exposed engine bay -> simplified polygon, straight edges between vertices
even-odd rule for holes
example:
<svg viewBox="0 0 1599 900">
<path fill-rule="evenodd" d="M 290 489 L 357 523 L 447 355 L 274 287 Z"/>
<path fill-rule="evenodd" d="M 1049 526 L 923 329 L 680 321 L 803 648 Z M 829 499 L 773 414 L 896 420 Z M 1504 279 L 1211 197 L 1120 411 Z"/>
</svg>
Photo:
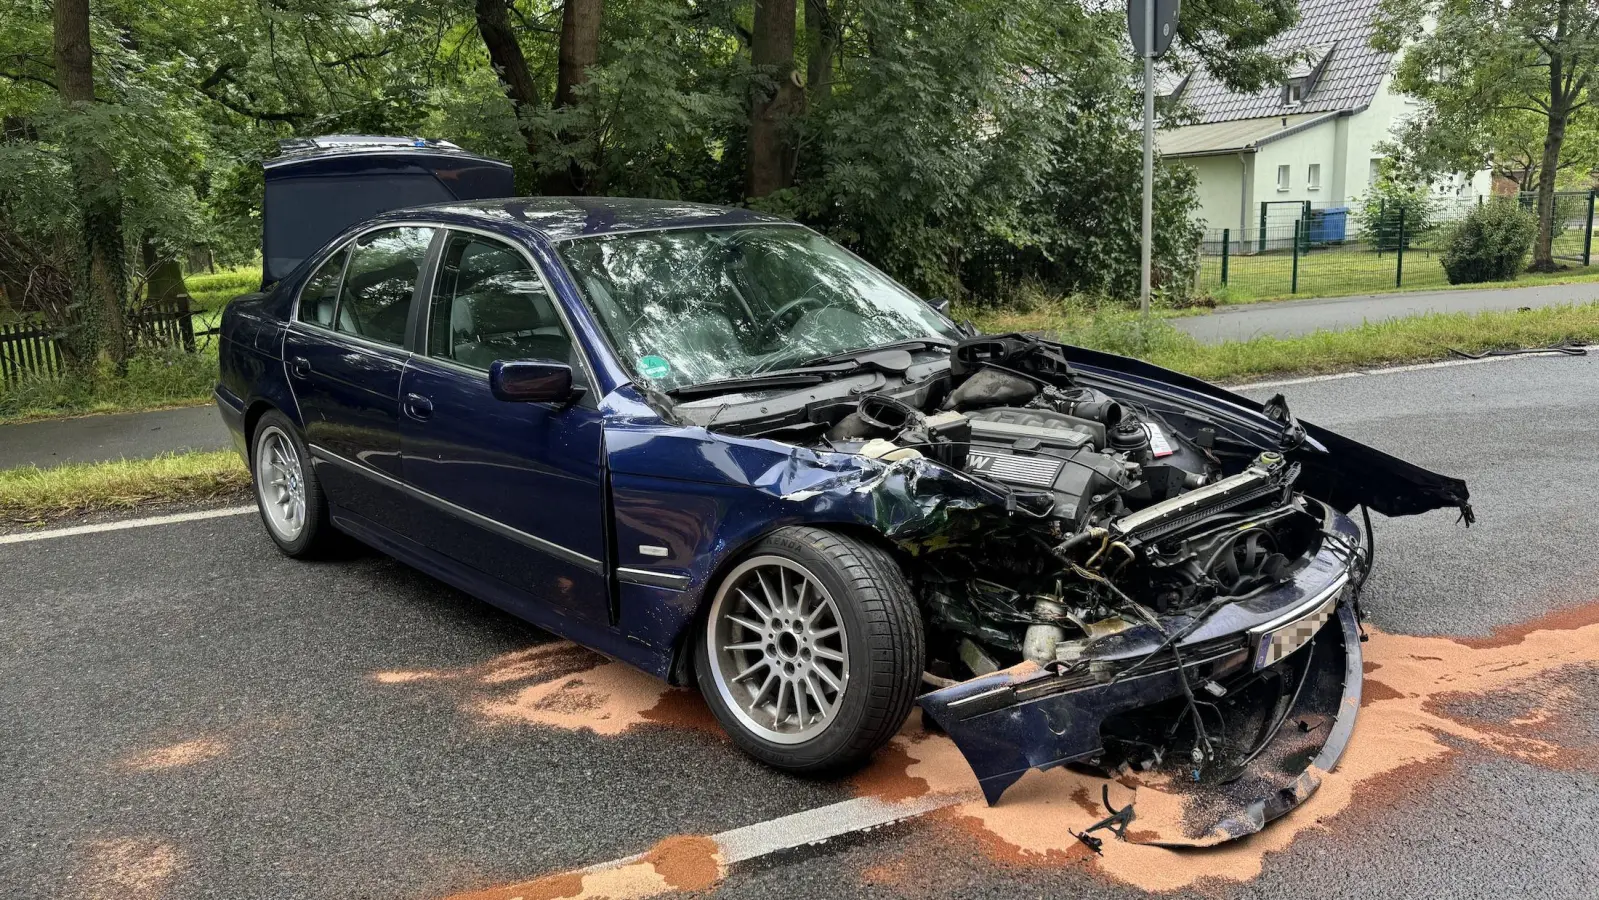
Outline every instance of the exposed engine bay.
<svg viewBox="0 0 1599 900">
<path fill-rule="evenodd" d="M 1279 397 L 1255 411 L 1227 404 L 1236 397 L 1196 381 L 1192 394 L 1147 381 L 1073 368 L 1062 345 L 1021 335 L 974 337 L 920 362 L 904 347 L 862 352 L 823 383 L 793 393 L 678 405 L 678 414 L 712 428 L 875 461 L 879 467 L 845 486 L 873 498 L 874 525 L 899 547 L 928 632 L 925 712 L 957 742 L 992 803 L 1028 769 L 1073 764 L 1107 774 L 1181 784 L 1197 815 L 1181 833 L 1157 835 L 1157 843 L 1205 844 L 1251 833 L 1306 798 L 1343 750 L 1360 696 L 1358 598 L 1373 558 L 1369 517 L 1364 532 L 1345 515 L 1357 506 L 1396 516 L 1454 505 L 1471 521 L 1464 485 L 1295 420 Z M 1228 399 L 1214 404 L 1199 388 Z"/>
<path fill-rule="evenodd" d="M 807 422 L 738 423 L 723 404 L 717 420 L 743 432 L 790 438 L 810 431 L 812 445 L 889 462 L 921 457 L 964 473 L 988 487 L 1012 514 L 1019 540 L 982 540 L 983 554 L 924 547 L 919 581 L 935 651 L 933 675 L 956 678 L 983 675 L 1026 659 L 1039 665 L 1080 660 L 1087 641 L 1115 633 L 1141 617 L 1180 611 L 1282 582 L 1322 539 L 1320 505 L 1294 494 L 1299 467 L 1274 452 L 1240 454 L 1218 446 L 1214 429 L 1185 434 L 1147 404 L 1119 400 L 1076 379 L 1064 358 L 1039 341 L 1007 336 L 969 341 L 954 350 L 946 379 L 911 380 L 808 411 Z"/>
</svg>

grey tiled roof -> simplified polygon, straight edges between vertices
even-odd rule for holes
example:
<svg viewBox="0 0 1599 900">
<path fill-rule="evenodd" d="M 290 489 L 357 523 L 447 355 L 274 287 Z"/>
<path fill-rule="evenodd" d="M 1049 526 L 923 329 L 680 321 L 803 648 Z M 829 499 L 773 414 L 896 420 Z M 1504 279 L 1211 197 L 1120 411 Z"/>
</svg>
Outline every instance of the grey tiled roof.
<svg viewBox="0 0 1599 900">
<path fill-rule="evenodd" d="M 1195 71 L 1183 92 L 1182 100 L 1199 114 L 1198 123 L 1211 123 L 1295 113 L 1359 110 L 1371 102 L 1389 68 L 1392 54 L 1373 49 L 1370 44 L 1380 0 L 1300 0 L 1300 22 L 1272 41 L 1271 49 L 1276 52 L 1323 48 L 1335 44 L 1308 97 L 1299 106 L 1289 107 L 1283 103 L 1283 85 L 1273 85 L 1255 94 L 1231 93 L 1207 71 Z"/>
</svg>

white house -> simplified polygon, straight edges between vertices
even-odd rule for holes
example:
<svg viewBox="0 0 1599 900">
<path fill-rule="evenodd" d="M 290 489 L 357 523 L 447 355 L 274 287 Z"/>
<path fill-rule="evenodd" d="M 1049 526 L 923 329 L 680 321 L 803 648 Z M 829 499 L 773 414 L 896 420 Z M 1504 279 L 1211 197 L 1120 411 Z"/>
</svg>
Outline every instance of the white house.
<svg viewBox="0 0 1599 900">
<path fill-rule="evenodd" d="M 1370 47 L 1379 0 L 1300 0 L 1300 22 L 1274 40 L 1272 48 L 1278 52 L 1303 50 L 1309 58 L 1292 69 L 1286 82 L 1252 94 L 1233 93 L 1206 71 L 1196 71 L 1167 94 L 1168 102 L 1177 101 L 1198 113 L 1198 123 L 1164 130 L 1156 138 L 1163 158 L 1183 160 L 1199 175 L 1200 216 L 1210 230 L 1231 229 L 1235 238 L 1256 234 L 1265 202 L 1275 224 L 1295 218 L 1293 203 L 1321 208 L 1356 206 L 1376 177 L 1381 156 L 1376 145 L 1391 139 L 1393 127 L 1418 109 L 1416 103 L 1392 91 L 1393 55 Z M 1468 202 L 1491 191 L 1491 175 L 1486 169 L 1470 178 L 1457 178 L 1434 187 L 1439 193 Z"/>
</svg>

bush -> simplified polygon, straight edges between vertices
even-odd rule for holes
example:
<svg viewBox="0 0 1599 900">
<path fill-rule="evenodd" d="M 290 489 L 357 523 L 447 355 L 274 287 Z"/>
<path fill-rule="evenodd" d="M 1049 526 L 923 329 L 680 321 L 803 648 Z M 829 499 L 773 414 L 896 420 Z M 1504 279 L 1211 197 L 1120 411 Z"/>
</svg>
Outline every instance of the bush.
<svg viewBox="0 0 1599 900">
<path fill-rule="evenodd" d="M 1537 231 L 1537 219 L 1508 202 L 1493 202 L 1475 208 L 1448 234 L 1440 260 L 1450 284 L 1474 283 L 1511 280 L 1522 271 Z"/>
</svg>

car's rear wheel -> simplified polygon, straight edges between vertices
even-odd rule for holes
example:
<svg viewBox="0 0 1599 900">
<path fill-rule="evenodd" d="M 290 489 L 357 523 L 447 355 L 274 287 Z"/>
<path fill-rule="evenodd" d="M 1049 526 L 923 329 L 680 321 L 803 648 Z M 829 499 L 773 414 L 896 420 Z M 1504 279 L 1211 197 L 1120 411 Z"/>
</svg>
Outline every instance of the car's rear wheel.
<svg viewBox="0 0 1599 900">
<path fill-rule="evenodd" d="M 882 549 L 838 533 L 812 526 L 781 529 L 758 543 L 724 576 L 714 593 L 696 646 L 696 678 L 710 708 L 739 747 L 768 764 L 793 772 L 817 772 L 846 768 L 867 758 L 897 731 L 910 711 L 923 667 L 924 638 L 919 610 L 906 581 L 892 557 Z"/>
<path fill-rule="evenodd" d="M 313 557 L 329 549 L 334 540 L 333 528 L 328 524 L 327 505 L 310 461 L 308 449 L 287 417 L 275 410 L 265 413 L 257 425 L 252 439 L 251 468 L 259 511 L 269 534 L 283 553 L 294 558 Z"/>
</svg>

